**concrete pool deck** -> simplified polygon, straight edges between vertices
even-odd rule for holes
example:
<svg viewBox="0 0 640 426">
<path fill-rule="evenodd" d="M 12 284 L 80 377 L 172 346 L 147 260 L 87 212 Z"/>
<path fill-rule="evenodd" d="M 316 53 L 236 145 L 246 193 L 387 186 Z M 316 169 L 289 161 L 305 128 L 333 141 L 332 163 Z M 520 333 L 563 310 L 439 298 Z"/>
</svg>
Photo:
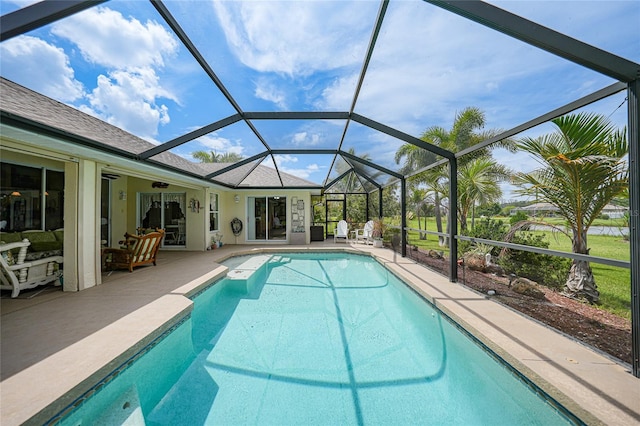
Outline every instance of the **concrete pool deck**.
<svg viewBox="0 0 640 426">
<path fill-rule="evenodd" d="M 640 380 L 631 375 L 630 366 L 620 364 L 592 349 L 459 284 L 450 283 L 447 278 L 388 250 L 357 244 L 334 243 L 326 241 L 303 246 L 280 245 L 260 246 L 227 246 L 210 252 L 160 251 L 157 266 L 139 267 L 132 272 L 118 271 L 104 275 L 103 285 L 75 293 L 65 293 L 56 289 L 30 292 L 31 298 L 12 299 L 3 297 L 0 302 L 1 344 L 0 397 L 2 425 L 41 424 L 49 419 L 111 371 L 190 311 L 192 303 L 186 297 L 217 277 L 223 277 L 227 270 L 215 262 L 237 253 L 265 251 L 346 250 L 372 254 L 389 269 L 411 284 L 416 290 L 571 411 L 587 424 L 629 425 L 640 424 Z"/>
</svg>

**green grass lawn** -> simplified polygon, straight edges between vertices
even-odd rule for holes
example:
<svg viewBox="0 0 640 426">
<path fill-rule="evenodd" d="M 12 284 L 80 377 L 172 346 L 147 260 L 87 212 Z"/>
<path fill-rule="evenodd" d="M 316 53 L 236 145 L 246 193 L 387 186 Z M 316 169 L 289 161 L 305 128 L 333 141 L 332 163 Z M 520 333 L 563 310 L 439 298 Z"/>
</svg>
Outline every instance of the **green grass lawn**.
<svg viewBox="0 0 640 426">
<path fill-rule="evenodd" d="M 591 265 L 597 285 L 601 295 L 600 302 L 601 308 L 626 318 L 630 319 L 631 315 L 630 307 L 631 303 L 631 282 L 629 269 L 614 267 L 592 262 Z M 588 235 L 588 245 L 591 249 L 590 254 L 599 257 L 630 261 L 630 250 L 628 242 L 619 237 L 603 235 Z M 545 234 L 552 250 L 571 252 L 571 240 L 566 236 L 557 232 L 545 231 L 536 231 L 536 233 Z M 424 250 L 432 249 L 438 251 L 447 251 L 439 246 L 437 235 L 427 235 L 426 240 L 420 240 L 417 232 L 409 231 L 409 244 L 417 246 Z M 427 221 L 426 229 L 430 231 L 436 231 L 435 219 L 431 217 Z M 418 229 L 418 220 L 411 220 L 407 222 L 408 227 Z M 600 225 L 621 226 L 610 220 Z M 503 222 L 508 223 L 508 218 L 502 218 Z M 446 229 L 446 220 L 443 224 L 443 229 Z M 421 228 L 424 228 L 424 220 Z"/>
</svg>

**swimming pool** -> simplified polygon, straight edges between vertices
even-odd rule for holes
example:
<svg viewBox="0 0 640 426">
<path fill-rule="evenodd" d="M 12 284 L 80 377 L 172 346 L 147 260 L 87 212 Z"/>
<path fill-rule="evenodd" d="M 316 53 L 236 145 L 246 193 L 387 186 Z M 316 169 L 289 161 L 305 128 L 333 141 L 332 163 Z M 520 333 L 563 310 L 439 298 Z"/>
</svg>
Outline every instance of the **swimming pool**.
<svg viewBox="0 0 640 426">
<path fill-rule="evenodd" d="M 61 422 L 66 425 L 123 423 L 168 425 L 219 424 L 495 424 L 571 424 L 579 421 L 562 415 L 561 409 L 525 383 L 506 366 L 495 359 L 446 318 L 372 258 L 360 255 L 319 253 L 285 254 L 235 258 L 228 261 L 230 275 L 196 296 L 192 316 L 184 320 L 141 357 L 109 378 L 109 382 Z"/>
</svg>

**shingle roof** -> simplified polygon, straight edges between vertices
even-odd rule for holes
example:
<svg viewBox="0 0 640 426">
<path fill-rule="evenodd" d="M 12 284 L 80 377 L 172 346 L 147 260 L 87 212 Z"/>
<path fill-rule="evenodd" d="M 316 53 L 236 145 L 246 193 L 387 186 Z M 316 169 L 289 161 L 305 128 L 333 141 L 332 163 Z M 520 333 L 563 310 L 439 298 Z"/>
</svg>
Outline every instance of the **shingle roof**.
<svg viewBox="0 0 640 426">
<path fill-rule="evenodd" d="M 0 78 L 0 108 L 3 113 L 8 113 L 21 118 L 102 144 L 131 153 L 138 154 L 155 146 L 151 143 L 128 133 L 97 118 L 33 91 L 4 78 Z"/>
<path fill-rule="evenodd" d="M 95 117 L 24 87 L 4 78 L 0 77 L 0 109 L 3 117 L 9 117 L 37 126 L 54 130 L 59 134 L 79 139 L 98 149 L 103 148 L 109 151 L 124 154 L 133 157 L 157 146 Z M 210 179 L 212 183 L 218 183 L 228 186 L 238 186 L 250 188 L 291 186 L 296 187 L 318 187 L 314 183 L 280 171 L 283 182 L 281 183 L 274 168 L 259 165 L 252 171 L 254 164 L 249 163 Z M 202 178 L 231 164 L 226 163 L 195 163 L 175 154 L 166 151 L 150 157 L 150 162 L 181 170 Z"/>
</svg>

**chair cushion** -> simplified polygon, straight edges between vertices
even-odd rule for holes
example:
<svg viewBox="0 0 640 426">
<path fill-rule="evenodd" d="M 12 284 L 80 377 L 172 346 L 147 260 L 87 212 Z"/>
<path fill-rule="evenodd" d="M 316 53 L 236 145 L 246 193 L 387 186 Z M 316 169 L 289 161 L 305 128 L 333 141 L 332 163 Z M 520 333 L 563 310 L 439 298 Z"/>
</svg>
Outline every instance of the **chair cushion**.
<svg viewBox="0 0 640 426">
<path fill-rule="evenodd" d="M 31 243 L 29 250 L 31 252 L 49 251 L 54 250 L 58 250 L 62 249 L 62 242 L 57 240 L 54 232 L 50 231 L 43 231 L 39 232 L 23 232 L 22 235 L 23 238 L 27 238 Z"/>
<path fill-rule="evenodd" d="M 20 232 L 0 232 L 0 241 L 1 241 L 8 244 L 9 243 L 18 242 L 22 241 L 23 237 L 22 239 Z"/>
<path fill-rule="evenodd" d="M 56 241 L 58 241 L 62 243 L 64 242 L 64 230 L 56 230 L 52 231 L 56 239 Z"/>
<path fill-rule="evenodd" d="M 21 242 L 23 239 L 20 233 L 18 232 L 0 232 L 0 244 L 6 243 L 7 244 L 17 242 Z M 20 250 L 20 247 L 12 249 L 10 251 L 13 255 L 17 255 Z"/>
</svg>

